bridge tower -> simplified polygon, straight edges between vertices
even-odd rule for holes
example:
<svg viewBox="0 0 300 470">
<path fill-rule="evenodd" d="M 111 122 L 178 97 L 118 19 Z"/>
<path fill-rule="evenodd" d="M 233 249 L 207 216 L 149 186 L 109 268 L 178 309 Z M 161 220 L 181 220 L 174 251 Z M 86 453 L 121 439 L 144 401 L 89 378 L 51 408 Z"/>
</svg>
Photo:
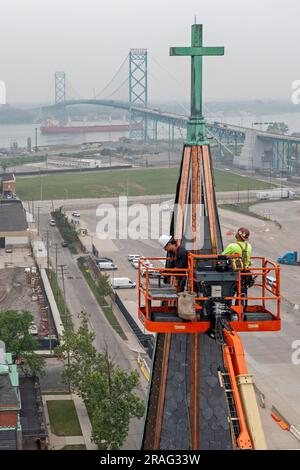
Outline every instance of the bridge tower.
<svg viewBox="0 0 300 470">
<path fill-rule="evenodd" d="M 65 101 L 66 99 L 66 75 L 64 71 L 56 71 L 55 74 L 55 104 L 60 103 Z"/>
<path fill-rule="evenodd" d="M 56 71 L 55 74 L 55 104 L 59 103 L 63 103 L 66 99 L 66 75 L 64 71 Z M 64 105 L 61 110 L 58 112 L 59 116 L 58 117 L 61 123 L 65 124 L 66 120 L 66 109 Z"/>
<path fill-rule="evenodd" d="M 129 56 L 129 104 L 130 102 L 129 119 L 130 128 L 129 135 L 130 139 L 138 139 L 147 140 L 147 119 L 142 119 L 137 117 L 131 108 L 132 106 L 147 107 L 148 99 L 148 80 L 147 57 L 147 49 L 130 49 Z"/>
</svg>

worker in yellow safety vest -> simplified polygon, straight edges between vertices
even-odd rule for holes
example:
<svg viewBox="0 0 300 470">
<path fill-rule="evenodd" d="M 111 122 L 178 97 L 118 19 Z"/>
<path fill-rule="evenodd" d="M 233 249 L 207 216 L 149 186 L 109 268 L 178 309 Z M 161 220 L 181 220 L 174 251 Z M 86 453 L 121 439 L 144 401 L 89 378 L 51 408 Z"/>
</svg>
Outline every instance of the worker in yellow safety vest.
<svg viewBox="0 0 300 470">
<path fill-rule="evenodd" d="M 242 259 L 244 263 L 244 268 L 247 269 L 251 264 L 251 257 L 252 249 L 251 245 L 248 241 L 250 236 L 250 232 L 246 227 L 242 227 L 237 230 L 235 237 L 237 242 L 231 243 L 227 246 L 223 252 L 223 255 L 239 255 Z"/>
<path fill-rule="evenodd" d="M 224 255 L 239 255 L 242 261 L 243 266 L 242 271 L 249 274 L 245 276 L 242 276 L 241 293 L 246 298 L 248 289 L 254 285 L 255 281 L 255 277 L 250 274 L 249 268 L 251 265 L 251 257 L 252 249 L 251 245 L 248 241 L 250 236 L 250 231 L 244 227 L 240 227 L 237 231 L 235 237 L 237 242 L 231 243 L 227 246 L 223 252 Z M 245 300 L 241 302 L 246 310 L 247 308 L 248 300 Z M 238 302 L 236 300 L 236 305 Z"/>
</svg>

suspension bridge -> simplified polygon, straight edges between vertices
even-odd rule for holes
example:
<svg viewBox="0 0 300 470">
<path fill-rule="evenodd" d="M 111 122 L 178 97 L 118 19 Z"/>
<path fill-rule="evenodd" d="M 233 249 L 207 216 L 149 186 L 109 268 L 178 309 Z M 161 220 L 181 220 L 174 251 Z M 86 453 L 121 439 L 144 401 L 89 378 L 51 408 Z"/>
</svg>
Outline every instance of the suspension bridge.
<svg viewBox="0 0 300 470">
<path fill-rule="evenodd" d="M 189 118 L 187 114 L 180 114 L 164 111 L 159 108 L 153 108 L 148 105 L 148 53 L 146 49 L 131 49 L 113 76 L 105 87 L 91 98 L 82 98 L 67 81 L 65 72 L 61 71 L 55 72 L 55 102 L 41 108 L 43 110 L 49 112 L 61 109 L 65 110 L 68 106 L 89 105 L 110 107 L 127 111 L 129 118 L 129 139 L 136 139 L 147 140 L 150 136 L 155 142 L 158 138 L 158 127 L 160 123 L 168 126 L 169 141 L 174 145 L 175 128 L 185 129 Z M 238 167 L 252 170 L 266 168 L 264 169 L 284 171 L 290 174 L 295 174 L 300 165 L 300 137 L 264 131 L 212 120 L 207 122 L 208 137 L 215 139 L 220 148 L 224 147 L 233 156 L 233 164 Z M 128 100 L 109 99 L 125 88 L 128 90 Z M 128 72 L 119 85 L 118 78 L 127 65 Z M 109 92 L 114 82 L 117 86 Z M 238 148 L 242 149 L 238 153 Z"/>
</svg>

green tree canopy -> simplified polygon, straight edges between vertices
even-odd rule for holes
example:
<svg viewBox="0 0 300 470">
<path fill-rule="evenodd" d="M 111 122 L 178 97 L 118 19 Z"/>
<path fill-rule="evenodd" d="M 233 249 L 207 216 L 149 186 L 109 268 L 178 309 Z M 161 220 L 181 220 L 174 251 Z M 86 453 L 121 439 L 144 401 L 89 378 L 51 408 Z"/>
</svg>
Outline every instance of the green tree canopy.
<svg viewBox="0 0 300 470">
<path fill-rule="evenodd" d="M 283 122 L 273 122 L 268 125 L 267 131 L 270 132 L 281 134 L 286 134 L 289 130 L 289 128 L 287 124 Z"/>
<path fill-rule="evenodd" d="M 77 332 L 71 331 L 65 332 L 60 346 L 55 349 L 62 356 L 69 357 L 69 363 L 63 373 L 63 378 L 84 400 L 92 423 L 92 439 L 101 449 L 119 449 L 127 437 L 131 418 L 141 418 L 144 413 L 144 405 L 140 398 L 136 395 L 135 391 L 139 384 L 139 379 L 137 371 L 126 372 L 113 363 L 106 350 L 103 354 L 98 353 L 93 345 L 95 335 L 88 328 L 88 320 L 86 315 L 82 314 L 81 324 Z"/>
<path fill-rule="evenodd" d="M 34 319 L 32 314 L 28 311 L 23 311 L 9 310 L 0 313 L 0 338 L 5 344 L 7 352 L 12 352 L 13 360 L 19 362 L 22 369 L 25 373 L 41 374 L 43 370 L 44 362 L 42 358 L 33 352 L 38 349 L 38 341 L 33 337 L 29 331 L 29 329 Z"/>
</svg>

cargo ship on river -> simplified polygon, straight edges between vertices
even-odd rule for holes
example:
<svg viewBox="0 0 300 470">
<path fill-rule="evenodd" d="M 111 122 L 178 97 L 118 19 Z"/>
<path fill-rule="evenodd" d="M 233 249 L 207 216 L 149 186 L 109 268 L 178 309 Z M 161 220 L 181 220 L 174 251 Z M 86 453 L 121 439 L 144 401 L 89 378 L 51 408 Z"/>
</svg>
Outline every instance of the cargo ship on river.
<svg viewBox="0 0 300 470">
<path fill-rule="evenodd" d="M 129 123 L 125 123 L 111 124 L 113 123 L 105 124 L 92 124 L 72 125 L 70 124 L 66 125 L 62 125 L 57 122 L 52 122 L 40 126 L 41 134 L 66 134 L 73 133 L 77 134 L 79 133 L 102 132 L 124 132 L 129 131 L 130 126 Z M 141 123 L 133 124 L 133 126 L 136 129 L 141 128 Z"/>
</svg>

